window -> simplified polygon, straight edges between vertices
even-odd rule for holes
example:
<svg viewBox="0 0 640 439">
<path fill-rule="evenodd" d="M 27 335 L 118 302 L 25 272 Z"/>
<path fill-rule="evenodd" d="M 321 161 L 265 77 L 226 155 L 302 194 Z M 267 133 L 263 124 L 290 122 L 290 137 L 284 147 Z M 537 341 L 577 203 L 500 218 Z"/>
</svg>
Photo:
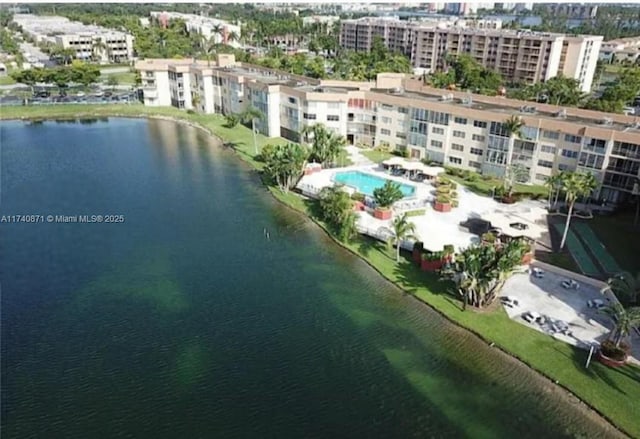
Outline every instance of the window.
<svg viewBox="0 0 640 439">
<path fill-rule="evenodd" d="M 428 120 L 429 122 L 438 124 L 443 125 L 448 125 L 449 121 L 449 115 L 448 113 L 444 113 L 433 111 L 429 111 L 428 114 Z"/>
<path fill-rule="evenodd" d="M 565 171 L 569 169 L 569 166 L 565 164 L 560 164 L 559 163 L 558 168 L 561 171 Z"/>
<path fill-rule="evenodd" d="M 462 163 L 462 159 L 457 157 L 449 157 L 449 162 L 453 164 L 461 165 Z"/>
<path fill-rule="evenodd" d="M 558 133 L 560 132 L 553 131 L 543 130 L 542 135 L 544 138 L 556 140 L 559 139 L 560 134 Z"/>
<path fill-rule="evenodd" d="M 451 145 L 451 149 L 455 151 L 458 151 L 463 152 L 464 150 L 464 146 L 459 144 L 452 143 Z"/>
<path fill-rule="evenodd" d="M 457 124 L 465 125 L 467 124 L 467 120 L 466 118 L 456 117 L 455 116 L 454 121 Z"/>
<path fill-rule="evenodd" d="M 535 174 L 535 179 L 541 181 L 546 181 L 548 178 L 548 176 L 543 174 Z"/>
<path fill-rule="evenodd" d="M 391 119 L 390 117 L 382 116 L 381 118 L 381 122 L 384 124 L 389 124 L 391 123 Z"/>
<path fill-rule="evenodd" d="M 508 133 L 507 129 L 505 125 L 505 124 L 498 122 L 491 122 L 490 130 L 490 134 L 491 134 L 502 137 L 510 137 L 510 133 Z"/>
<path fill-rule="evenodd" d="M 481 135 L 473 134 L 472 136 L 472 140 L 482 142 L 486 141 L 485 140 L 485 136 Z"/>
<path fill-rule="evenodd" d="M 288 100 L 288 102 L 292 104 L 296 104 L 297 100 L 296 102 L 296 98 L 292 97 L 289 97 Z"/>
<path fill-rule="evenodd" d="M 309 120 L 316 120 L 316 114 L 308 113 L 303 113 L 303 118 Z"/>
<path fill-rule="evenodd" d="M 582 140 L 580 136 L 570 135 L 571 134 L 566 134 L 564 137 L 565 142 L 574 143 L 581 143 L 581 139 Z"/>
<path fill-rule="evenodd" d="M 544 153 L 548 153 L 555 154 L 556 152 L 556 147 L 555 147 L 551 145 L 542 145 L 541 148 L 541 152 Z"/>
<path fill-rule="evenodd" d="M 466 135 L 465 132 L 461 131 L 454 130 L 453 133 L 453 137 L 461 138 L 465 138 Z"/>
<path fill-rule="evenodd" d="M 406 134 L 402 132 L 396 132 L 396 138 L 402 139 L 406 139 Z"/>
<path fill-rule="evenodd" d="M 435 148 L 442 148 L 443 146 L 443 142 L 435 140 L 431 140 L 430 145 Z"/>
<path fill-rule="evenodd" d="M 564 157 L 570 158 L 574 159 L 578 157 L 578 151 L 575 151 L 566 149 L 562 149 L 561 151 L 561 155 Z"/>
<path fill-rule="evenodd" d="M 387 129 L 381 129 L 380 132 L 383 135 L 387 135 L 387 136 L 391 135 L 391 131 Z"/>
<path fill-rule="evenodd" d="M 398 107 L 398 113 L 404 114 L 408 114 L 408 109 L 405 107 Z"/>
<path fill-rule="evenodd" d="M 472 148 L 474 147 L 470 148 L 470 153 L 475 155 L 482 156 L 483 154 L 483 150 L 479 148 Z"/>
<path fill-rule="evenodd" d="M 339 121 L 339 116 L 337 115 L 327 115 L 327 121 Z"/>
<path fill-rule="evenodd" d="M 468 164 L 471 168 L 472 167 L 479 169 L 481 168 L 481 163 L 476 161 L 469 161 Z"/>
<path fill-rule="evenodd" d="M 482 128 L 486 128 L 487 127 L 487 123 L 482 121 L 474 120 L 474 124 L 473 122 L 474 127 Z"/>
<path fill-rule="evenodd" d="M 547 168 L 552 168 L 553 166 L 553 162 L 544 160 L 539 160 L 538 162 L 538 166 L 544 167 Z"/>
<path fill-rule="evenodd" d="M 433 127 L 432 129 L 432 133 L 435 134 L 440 134 L 440 135 L 444 134 L 444 129 L 442 128 L 437 127 Z"/>
<path fill-rule="evenodd" d="M 383 104 L 381 105 L 382 109 L 388 110 L 392 110 L 393 108 L 393 106 L 388 104 Z"/>
</svg>

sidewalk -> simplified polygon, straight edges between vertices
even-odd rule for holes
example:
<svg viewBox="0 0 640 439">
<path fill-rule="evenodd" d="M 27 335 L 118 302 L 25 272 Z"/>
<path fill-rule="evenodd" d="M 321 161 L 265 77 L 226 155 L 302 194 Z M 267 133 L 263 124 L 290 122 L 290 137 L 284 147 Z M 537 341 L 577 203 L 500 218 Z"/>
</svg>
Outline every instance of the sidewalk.
<svg viewBox="0 0 640 439">
<path fill-rule="evenodd" d="M 375 165 L 375 163 L 363 155 L 361 153 L 359 148 L 355 146 L 351 145 L 347 145 L 345 148 L 348 154 L 350 159 L 353 163 L 353 165 L 360 166 L 370 166 Z"/>
</svg>

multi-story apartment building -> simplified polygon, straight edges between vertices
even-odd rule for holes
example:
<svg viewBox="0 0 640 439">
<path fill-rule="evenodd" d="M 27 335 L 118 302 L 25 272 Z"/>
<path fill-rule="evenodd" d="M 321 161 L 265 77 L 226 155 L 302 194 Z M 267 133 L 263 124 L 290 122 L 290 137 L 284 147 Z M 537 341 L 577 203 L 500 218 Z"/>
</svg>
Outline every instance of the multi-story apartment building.
<svg viewBox="0 0 640 439">
<path fill-rule="evenodd" d="M 559 75 L 577 79 L 583 92 L 590 91 L 602 41 L 602 36 L 568 36 L 563 34 L 545 33 L 501 29 L 487 20 L 477 23 L 473 21 L 444 22 L 437 25 L 393 20 L 363 18 L 356 20 L 345 20 L 341 22 L 340 44 L 344 48 L 361 51 L 370 50 L 374 36 L 380 36 L 388 48 L 399 51 L 410 56 L 413 66 L 432 72 L 443 68 L 446 55 L 468 54 L 485 67 L 499 72 L 509 82 L 537 83 Z"/>
<path fill-rule="evenodd" d="M 38 43 L 48 43 L 60 46 L 66 49 L 72 49 L 75 53 L 74 58 L 82 60 L 95 59 L 104 62 L 125 62 L 133 59 L 133 50 L 134 40 L 133 36 L 127 33 L 92 25 L 85 25 L 81 23 L 71 21 L 65 17 L 51 16 L 39 16 L 28 14 L 16 14 L 13 18 L 14 22 L 19 25 L 23 32 L 31 37 Z"/>
<path fill-rule="evenodd" d="M 607 41 L 602 43 L 599 56 L 600 60 L 610 63 L 615 63 L 636 64 L 640 59 L 640 36 L 634 37 L 623 38 Z"/>
<path fill-rule="evenodd" d="M 239 112 L 252 105 L 265 115 L 256 128 L 265 135 L 298 141 L 305 126 L 321 123 L 346 138 L 348 143 L 375 146 L 388 145 L 418 159 L 426 159 L 446 165 L 493 175 L 503 175 L 509 165 L 519 164 L 528 169 L 531 182 L 541 184 L 551 175 L 562 170 L 584 170 L 594 173 L 601 184 L 597 195 L 614 203 L 630 197 L 634 184 L 640 177 L 640 122 L 634 117 L 456 92 L 450 93 L 424 86 L 421 81 L 402 74 L 381 74 L 375 83 L 312 79 L 236 62 L 232 55 L 221 55 L 211 67 L 205 62 L 192 63 L 188 60 L 148 60 L 135 63 L 141 74 L 146 105 L 170 105 L 206 113 L 226 114 Z M 504 122 L 515 114 L 524 124 L 519 138 L 507 132 Z"/>
<path fill-rule="evenodd" d="M 236 47 L 240 47 L 241 26 L 238 24 L 233 24 L 223 20 L 192 14 L 187 14 L 175 12 L 166 12 L 151 11 L 150 17 L 157 20 L 161 23 L 167 23 L 171 20 L 180 20 L 184 21 L 187 32 L 200 34 L 208 39 L 213 39 L 214 44 L 228 44 Z"/>
</svg>

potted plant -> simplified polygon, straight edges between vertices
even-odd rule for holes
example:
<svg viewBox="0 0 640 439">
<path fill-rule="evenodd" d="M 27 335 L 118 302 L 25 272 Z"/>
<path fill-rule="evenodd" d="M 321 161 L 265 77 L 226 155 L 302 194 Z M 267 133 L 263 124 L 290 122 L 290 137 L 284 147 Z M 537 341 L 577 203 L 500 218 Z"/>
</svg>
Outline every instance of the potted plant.
<svg viewBox="0 0 640 439">
<path fill-rule="evenodd" d="M 619 367 L 625 364 L 631 347 L 623 340 L 631 333 L 632 328 L 640 324 L 640 307 L 633 307 L 626 309 L 619 303 L 615 303 L 602 309 L 601 312 L 607 315 L 611 318 L 613 324 L 613 328 L 607 340 L 602 343 L 598 352 L 598 358 L 600 362 L 612 367 Z"/>
<path fill-rule="evenodd" d="M 445 262 L 444 252 L 440 251 L 438 252 L 427 252 L 422 255 L 421 266 L 422 271 L 430 271 L 432 272 L 441 269 Z"/>
<path fill-rule="evenodd" d="M 404 197 L 399 184 L 391 181 L 387 180 L 383 187 L 375 189 L 373 193 L 374 199 L 376 203 L 376 207 L 374 213 L 375 218 L 383 220 L 389 220 L 392 216 L 391 206 L 397 201 L 398 201 Z"/>
<path fill-rule="evenodd" d="M 450 212 L 452 207 L 451 200 L 448 194 L 438 194 L 434 203 L 434 210 L 441 212 Z"/>
<path fill-rule="evenodd" d="M 361 193 L 357 192 L 354 192 L 350 197 L 354 202 L 354 210 L 359 211 L 364 211 L 365 209 L 365 205 L 364 203 L 365 199 L 365 195 Z"/>
</svg>

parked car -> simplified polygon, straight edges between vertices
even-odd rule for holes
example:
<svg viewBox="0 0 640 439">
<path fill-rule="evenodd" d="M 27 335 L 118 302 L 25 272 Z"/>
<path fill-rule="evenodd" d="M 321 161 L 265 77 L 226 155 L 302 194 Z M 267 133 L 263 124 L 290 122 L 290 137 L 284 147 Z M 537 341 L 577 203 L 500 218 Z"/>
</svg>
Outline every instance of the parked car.
<svg viewBox="0 0 640 439">
<path fill-rule="evenodd" d="M 518 306 L 519 306 L 519 304 L 518 300 L 510 296 L 504 296 L 500 298 L 500 299 L 503 304 L 511 308 Z"/>
<path fill-rule="evenodd" d="M 593 299 L 595 300 L 588 300 L 587 303 L 588 307 L 598 309 L 603 308 L 605 305 L 603 300 L 597 299 Z"/>
<path fill-rule="evenodd" d="M 544 276 L 544 272 L 542 269 L 535 267 L 531 270 L 532 275 L 537 278 L 543 278 Z"/>
<path fill-rule="evenodd" d="M 532 323 L 536 321 L 542 317 L 540 314 L 534 311 L 528 311 L 523 314 L 522 317 L 526 322 Z"/>
<path fill-rule="evenodd" d="M 566 289 L 579 289 L 579 283 L 572 279 L 562 280 L 562 286 Z"/>
</svg>

